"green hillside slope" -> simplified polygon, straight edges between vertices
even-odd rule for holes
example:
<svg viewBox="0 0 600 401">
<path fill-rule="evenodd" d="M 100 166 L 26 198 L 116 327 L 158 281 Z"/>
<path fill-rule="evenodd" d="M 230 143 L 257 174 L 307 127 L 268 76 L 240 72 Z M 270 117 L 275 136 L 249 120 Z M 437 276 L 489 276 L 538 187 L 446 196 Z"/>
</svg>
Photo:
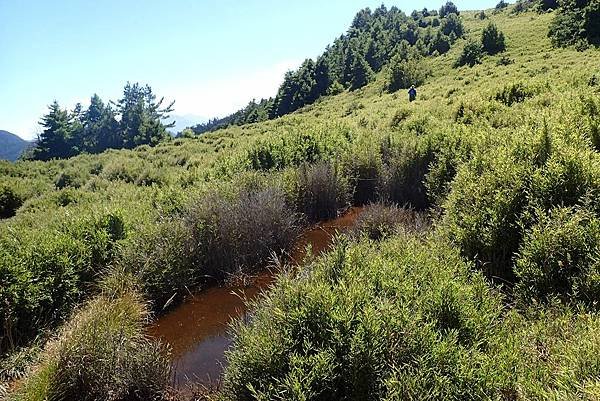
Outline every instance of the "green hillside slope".
<svg viewBox="0 0 600 401">
<path fill-rule="evenodd" d="M 313 104 L 281 118 L 219 130 L 202 136 L 132 149 L 44 162 L 0 163 L 0 243 L 0 380 L 30 375 L 12 396 L 15 400 L 70 399 L 84 393 L 91 399 L 165 399 L 170 369 L 162 347 L 143 335 L 149 312 L 161 313 L 181 301 L 190 290 L 208 285 L 207 275 L 220 282 L 241 270 L 251 272 L 288 247 L 299 227 L 338 214 L 350 206 L 378 202 L 410 207 L 430 216 L 432 228 L 423 234 L 392 226 L 381 241 L 354 237 L 340 240 L 331 254 L 308 262 L 296 273 L 283 274 L 270 293 L 257 303 L 254 318 L 234 325 L 234 344 L 218 398 L 230 400 L 271 399 L 301 400 L 334 399 L 379 400 L 427 399 L 519 400 L 600 398 L 600 267 L 597 260 L 600 253 L 600 49 L 554 48 L 547 35 L 554 13 L 519 12 L 512 6 L 501 11 L 461 12 L 466 34 L 444 55 L 423 58 L 419 67 L 431 73 L 418 88 L 418 99 L 410 104 L 405 89 L 389 94 L 387 68 L 364 88 L 321 98 Z M 491 20 L 506 36 L 506 52 L 484 57 L 475 66 L 454 67 L 466 42 L 479 39 Z M 35 360 L 35 370 L 23 368 Z"/>
</svg>

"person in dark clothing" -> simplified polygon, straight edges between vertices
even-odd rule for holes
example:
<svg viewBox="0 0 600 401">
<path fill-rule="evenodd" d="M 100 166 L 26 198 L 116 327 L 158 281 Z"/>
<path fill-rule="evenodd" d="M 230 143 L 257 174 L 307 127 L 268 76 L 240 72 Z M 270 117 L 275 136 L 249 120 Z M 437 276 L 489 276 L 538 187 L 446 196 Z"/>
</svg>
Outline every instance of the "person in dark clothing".
<svg viewBox="0 0 600 401">
<path fill-rule="evenodd" d="M 408 92 L 409 96 L 409 101 L 412 102 L 416 100 L 417 95 L 417 91 L 413 84 L 411 87 Z"/>
</svg>

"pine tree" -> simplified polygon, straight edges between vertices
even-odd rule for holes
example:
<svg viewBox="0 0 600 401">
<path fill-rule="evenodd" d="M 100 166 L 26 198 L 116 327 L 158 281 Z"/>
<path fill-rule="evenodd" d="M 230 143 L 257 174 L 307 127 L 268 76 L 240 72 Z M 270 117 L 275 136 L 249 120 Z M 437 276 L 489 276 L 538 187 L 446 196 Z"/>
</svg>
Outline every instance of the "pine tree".
<svg viewBox="0 0 600 401">
<path fill-rule="evenodd" d="M 38 136 L 36 147 L 32 152 L 32 157 L 37 160 L 49 160 L 55 158 L 65 158 L 71 156 L 72 150 L 70 146 L 71 134 L 71 123 L 68 111 L 61 109 L 57 101 L 54 101 L 49 107 L 49 113 L 42 117 L 40 123 L 44 129 L 42 133 Z"/>
<path fill-rule="evenodd" d="M 97 124 L 95 134 L 95 152 L 99 153 L 108 149 L 119 149 L 124 147 L 124 142 L 119 123 L 116 119 L 116 113 L 109 104 L 102 111 L 101 117 Z"/>
<path fill-rule="evenodd" d="M 451 14 L 460 15 L 460 13 L 457 8 L 455 4 L 450 1 L 449 1 L 439 9 L 439 16 L 443 18 Z"/>
<path fill-rule="evenodd" d="M 352 76 L 350 82 L 350 90 L 356 90 L 364 86 L 371 80 L 373 73 L 369 65 L 363 56 L 359 54 L 355 54 L 353 64 L 351 69 L 352 71 Z"/>
<path fill-rule="evenodd" d="M 494 55 L 501 52 L 505 51 L 505 38 L 503 33 L 499 31 L 497 27 L 493 23 L 489 23 L 489 25 L 483 30 L 482 37 L 482 42 L 483 50 L 490 55 Z"/>
<path fill-rule="evenodd" d="M 174 102 L 162 109 L 163 97 L 157 102 L 151 88 L 147 84 L 144 88 L 137 83 L 132 85 L 128 82 L 124 89 L 123 98 L 117 102 L 117 110 L 121 118 L 120 123 L 120 127 L 122 134 L 124 147 L 131 148 L 144 144 L 155 145 L 161 141 L 170 137 L 165 128 L 171 127 L 175 124 L 165 125 L 162 124 L 162 120 L 169 118 L 168 113 L 172 112 Z"/>
<path fill-rule="evenodd" d="M 285 75 L 283 84 L 281 86 L 276 97 L 272 114 L 273 117 L 279 117 L 294 111 L 294 101 L 295 95 L 298 91 L 298 84 L 295 73 L 289 70 Z"/>
</svg>

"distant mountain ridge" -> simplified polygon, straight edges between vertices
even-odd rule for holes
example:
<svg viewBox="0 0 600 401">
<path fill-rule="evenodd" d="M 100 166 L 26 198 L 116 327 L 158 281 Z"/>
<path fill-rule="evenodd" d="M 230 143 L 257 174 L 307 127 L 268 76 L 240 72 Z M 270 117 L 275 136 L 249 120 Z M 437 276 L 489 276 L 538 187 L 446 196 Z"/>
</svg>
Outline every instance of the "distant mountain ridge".
<svg viewBox="0 0 600 401">
<path fill-rule="evenodd" d="M 27 141 L 14 134 L 4 130 L 0 130 L 0 159 L 12 161 L 16 161 L 20 157 L 23 152 L 31 143 Z"/>
</svg>

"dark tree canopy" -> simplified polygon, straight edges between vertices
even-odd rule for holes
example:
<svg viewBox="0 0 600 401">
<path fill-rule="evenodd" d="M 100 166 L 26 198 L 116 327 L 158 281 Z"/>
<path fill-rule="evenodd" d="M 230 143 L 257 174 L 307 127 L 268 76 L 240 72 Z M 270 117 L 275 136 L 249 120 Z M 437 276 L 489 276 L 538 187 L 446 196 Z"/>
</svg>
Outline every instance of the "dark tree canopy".
<svg viewBox="0 0 600 401">
<path fill-rule="evenodd" d="M 49 106 L 49 111 L 41 120 L 43 131 L 39 136 L 36 146 L 29 154 L 30 159 L 47 160 L 55 158 L 67 158 L 84 152 L 91 153 L 99 153 L 107 149 L 131 148 L 144 144 L 155 145 L 171 136 L 165 130 L 173 125 L 165 125 L 162 121 L 169 118 L 168 114 L 173 110 L 173 103 L 165 107 L 162 106 L 164 99 L 157 100 L 150 87 L 127 83 L 124 89 L 123 97 L 115 103 L 116 110 L 110 104 L 105 104 L 98 95 L 94 94 L 91 98 L 89 107 L 85 111 L 80 103 L 70 112 L 61 108 L 56 101 Z"/>
<path fill-rule="evenodd" d="M 490 55 L 494 55 L 504 51 L 506 47 L 504 34 L 491 22 L 483 31 L 482 36 L 482 42 L 483 50 Z"/>
<path fill-rule="evenodd" d="M 555 46 L 569 46 L 576 45 L 582 47 L 589 45 L 600 45 L 600 0 L 563 0 L 558 3 L 559 7 L 558 11 L 550 27 L 549 34 Z"/>
<path fill-rule="evenodd" d="M 445 17 L 450 14 L 453 14 L 460 15 L 460 13 L 456 5 L 450 1 L 449 1 L 439 9 L 439 16 L 441 17 Z"/>
</svg>

